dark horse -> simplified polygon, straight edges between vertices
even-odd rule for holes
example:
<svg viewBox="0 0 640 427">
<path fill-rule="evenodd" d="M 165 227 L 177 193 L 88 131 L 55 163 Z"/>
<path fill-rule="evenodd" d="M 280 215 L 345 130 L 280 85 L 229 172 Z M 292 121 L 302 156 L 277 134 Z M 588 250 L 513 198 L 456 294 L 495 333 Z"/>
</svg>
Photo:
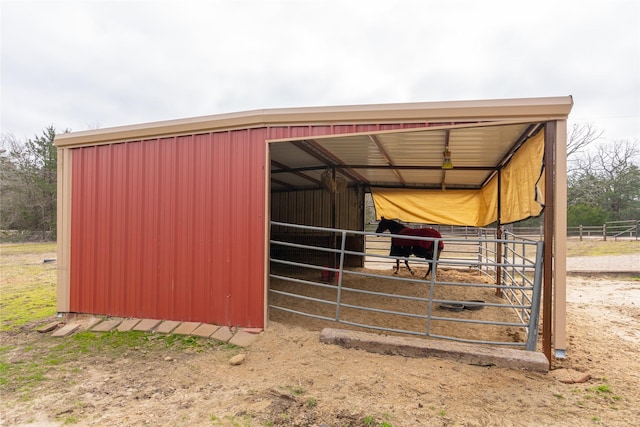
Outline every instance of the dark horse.
<svg viewBox="0 0 640 427">
<path fill-rule="evenodd" d="M 434 240 L 404 239 L 400 237 L 392 237 L 390 256 L 404 257 L 406 266 L 413 276 L 414 272 L 409 266 L 408 259 L 412 254 L 420 258 L 424 258 L 428 261 L 432 260 L 434 255 Z M 432 228 L 421 228 L 415 229 L 407 227 L 395 221 L 382 218 L 375 233 L 382 233 L 388 230 L 392 234 L 422 237 L 428 237 L 436 239 L 441 239 L 442 237 L 438 231 Z M 438 249 L 436 261 L 439 259 L 441 252 L 444 248 L 444 244 L 442 240 L 438 240 Z M 429 266 L 424 278 L 428 276 L 435 264 L 430 261 Z M 397 258 L 394 275 L 398 273 L 400 260 Z"/>
</svg>

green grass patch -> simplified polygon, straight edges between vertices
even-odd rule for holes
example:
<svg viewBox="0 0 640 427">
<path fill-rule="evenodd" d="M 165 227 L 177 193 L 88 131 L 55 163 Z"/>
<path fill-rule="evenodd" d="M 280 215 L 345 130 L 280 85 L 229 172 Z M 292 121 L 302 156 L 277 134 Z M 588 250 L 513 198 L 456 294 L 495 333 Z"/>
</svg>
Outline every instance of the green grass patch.
<svg viewBox="0 0 640 427">
<path fill-rule="evenodd" d="M 588 391 L 601 395 L 604 394 L 608 394 L 612 393 L 612 391 L 610 385 L 606 384 L 602 384 L 602 385 L 595 386 L 588 389 Z"/>
<path fill-rule="evenodd" d="M 284 386 L 286 387 L 282 387 L 294 395 L 299 396 L 305 393 L 306 393 L 306 391 L 303 387 L 297 386 Z"/>
<path fill-rule="evenodd" d="M 27 392 L 46 379 L 45 374 L 48 366 L 38 360 L 31 360 L 18 361 L 11 363 L 4 360 L 0 361 L 0 391 L 17 391 L 23 394 Z"/>
<path fill-rule="evenodd" d="M 375 417 L 374 417 L 370 415 L 364 418 L 363 422 L 365 426 L 376 427 L 392 427 L 392 424 L 386 421 L 378 422 Z"/>
<path fill-rule="evenodd" d="M 179 350 L 191 349 L 198 352 L 208 350 L 231 350 L 235 347 L 218 343 L 214 340 L 182 335 L 170 335 L 150 333 L 139 331 L 118 332 L 120 331 L 98 332 L 85 331 L 74 334 L 64 339 L 62 343 L 58 344 L 54 349 L 70 354 L 107 354 L 120 355 L 123 351 L 130 350 L 160 351 L 168 349 Z"/>
<path fill-rule="evenodd" d="M 27 323 L 56 315 L 56 283 L 37 283 L 25 284 L 21 286 L 3 286 L 2 295 L 0 302 L 0 331 L 4 331 L 13 330 Z"/>
</svg>

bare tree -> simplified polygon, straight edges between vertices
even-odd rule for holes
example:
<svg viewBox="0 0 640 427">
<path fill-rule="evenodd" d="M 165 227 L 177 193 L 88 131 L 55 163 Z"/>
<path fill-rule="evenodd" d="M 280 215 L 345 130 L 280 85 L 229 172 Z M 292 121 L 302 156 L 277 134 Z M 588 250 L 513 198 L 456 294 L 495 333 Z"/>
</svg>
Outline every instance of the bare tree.
<svg viewBox="0 0 640 427">
<path fill-rule="evenodd" d="M 596 129 L 591 123 L 581 124 L 574 123 L 568 132 L 567 139 L 567 158 L 579 152 L 593 142 L 597 140 L 602 136 L 603 132 Z"/>
<path fill-rule="evenodd" d="M 569 178 L 568 198 L 569 206 L 586 205 L 584 206 L 598 207 L 609 215 L 609 219 L 618 219 L 637 218 L 640 214 L 640 152 L 639 141 L 624 140 L 600 145 L 575 159 L 576 168 Z"/>
</svg>

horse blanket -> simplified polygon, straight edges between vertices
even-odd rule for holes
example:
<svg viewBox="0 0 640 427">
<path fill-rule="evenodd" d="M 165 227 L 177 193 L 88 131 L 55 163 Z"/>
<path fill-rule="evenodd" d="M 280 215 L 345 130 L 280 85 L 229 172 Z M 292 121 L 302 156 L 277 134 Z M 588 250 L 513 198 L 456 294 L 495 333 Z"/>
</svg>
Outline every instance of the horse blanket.
<svg viewBox="0 0 640 427">
<path fill-rule="evenodd" d="M 429 240 L 423 240 L 405 239 L 398 237 L 393 237 L 391 242 L 392 256 L 404 256 L 407 251 L 399 248 L 408 248 L 410 253 L 412 247 L 416 256 L 424 256 L 425 253 L 433 254 L 433 241 Z M 442 238 L 441 234 L 436 230 L 432 228 L 410 228 L 406 227 L 397 234 L 420 237 Z M 438 243 L 439 253 L 444 247 L 444 243 L 441 239 Z M 394 253 L 394 248 L 397 248 L 398 252 Z"/>
</svg>

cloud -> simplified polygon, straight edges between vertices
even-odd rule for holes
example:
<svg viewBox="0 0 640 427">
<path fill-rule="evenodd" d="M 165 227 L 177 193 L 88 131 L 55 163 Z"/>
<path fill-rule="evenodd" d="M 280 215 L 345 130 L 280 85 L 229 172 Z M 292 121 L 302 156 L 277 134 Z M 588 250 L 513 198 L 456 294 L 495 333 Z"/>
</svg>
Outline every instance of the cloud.
<svg viewBox="0 0 640 427">
<path fill-rule="evenodd" d="M 2 3 L 2 129 L 30 137 L 49 124 L 80 131 L 99 123 L 103 127 L 264 108 L 373 103 L 574 95 L 575 105 L 571 118 L 604 126 L 612 137 L 639 137 L 640 64 L 640 7 L 636 1 L 540 1 L 528 7 L 509 1 L 313 1 L 184 1 L 10 1 Z"/>
</svg>

